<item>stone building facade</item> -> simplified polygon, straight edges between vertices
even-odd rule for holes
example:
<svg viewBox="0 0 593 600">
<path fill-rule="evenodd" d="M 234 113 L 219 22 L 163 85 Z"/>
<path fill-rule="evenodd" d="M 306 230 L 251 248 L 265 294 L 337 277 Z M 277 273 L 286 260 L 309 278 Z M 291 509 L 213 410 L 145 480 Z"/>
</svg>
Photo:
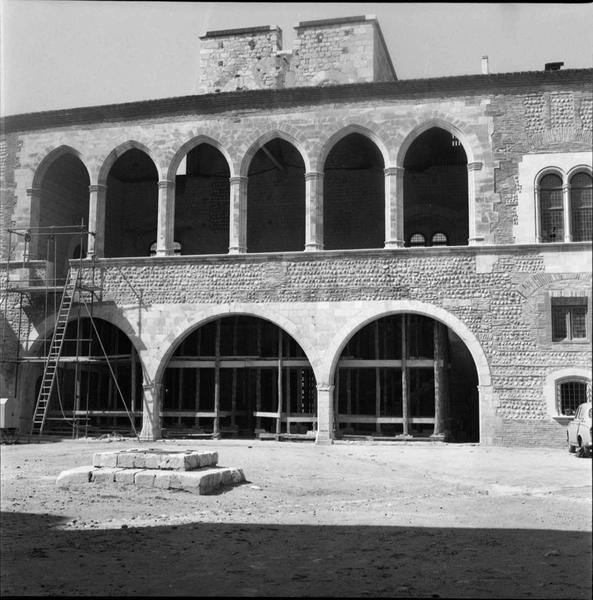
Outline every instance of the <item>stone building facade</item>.
<svg viewBox="0 0 593 600">
<path fill-rule="evenodd" d="M 281 30 L 271 27 L 210 32 L 201 37 L 202 95 L 11 116 L 2 120 L 1 157 L 2 364 L 0 397 L 16 398 L 21 430 L 28 431 L 40 389 L 47 344 L 53 333 L 69 266 L 79 271 L 83 287 L 94 292 L 73 305 L 50 412 L 55 422 L 94 430 L 115 428 L 131 417 L 143 440 L 176 434 L 249 435 L 314 431 L 319 444 L 344 436 L 426 438 L 504 445 L 562 445 L 572 409 L 591 394 L 591 287 L 592 69 L 489 74 L 398 81 L 377 22 L 371 16 L 300 23 L 292 52 L 282 51 Z"/>
</svg>

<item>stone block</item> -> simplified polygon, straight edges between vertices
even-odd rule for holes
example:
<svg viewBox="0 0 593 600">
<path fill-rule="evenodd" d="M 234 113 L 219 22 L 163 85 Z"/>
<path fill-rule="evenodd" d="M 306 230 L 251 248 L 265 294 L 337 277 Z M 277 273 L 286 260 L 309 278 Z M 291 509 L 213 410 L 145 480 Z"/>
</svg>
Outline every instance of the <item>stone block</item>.
<svg viewBox="0 0 593 600">
<path fill-rule="evenodd" d="M 216 466 L 218 461 L 218 452 L 204 452 L 199 454 L 199 467 L 201 468 L 211 466 Z"/>
<path fill-rule="evenodd" d="M 161 470 L 156 472 L 153 485 L 154 487 L 164 489 L 168 489 L 170 486 L 171 475 L 171 471 L 163 471 Z"/>
<path fill-rule="evenodd" d="M 134 477 L 134 482 L 136 486 L 143 487 L 153 487 L 155 478 L 157 471 L 153 470 L 139 470 Z"/>
<path fill-rule="evenodd" d="M 120 469 L 115 472 L 115 482 L 123 484 L 135 484 L 135 475 L 144 470 L 140 469 L 131 469 L 127 468 L 125 469 Z"/>
<path fill-rule="evenodd" d="M 124 468 L 139 468 L 137 463 L 139 456 L 134 452 L 126 452 L 117 453 L 117 467 Z"/>
<path fill-rule="evenodd" d="M 117 453 L 113 452 L 107 452 L 105 453 L 95 453 L 93 456 L 93 466 L 100 467 L 113 467 L 117 466 Z"/>
<path fill-rule="evenodd" d="M 90 481 L 94 483 L 115 483 L 115 475 L 118 469 L 111 467 L 97 467 L 91 472 L 91 476 Z"/>
<path fill-rule="evenodd" d="M 78 484 L 89 483 L 93 469 L 93 466 L 81 466 L 61 472 L 56 479 L 56 485 L 59 487 L 67 487 L 73 484 Z"/>
</svg>

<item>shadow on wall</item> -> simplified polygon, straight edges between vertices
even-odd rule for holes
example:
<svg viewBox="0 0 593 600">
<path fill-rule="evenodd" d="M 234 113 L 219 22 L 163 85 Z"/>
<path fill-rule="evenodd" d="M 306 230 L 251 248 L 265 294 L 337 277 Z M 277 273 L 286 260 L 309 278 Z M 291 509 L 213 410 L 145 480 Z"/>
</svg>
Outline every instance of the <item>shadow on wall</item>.
<svg viewBox="0 0 593 600">
<path fill-rule="evenodd" d="M 64 519 L 51 515 L 2 512 L 2 595 L 105 595 L 338 596 L 520 598 L 590 598 L 591 540 L 590 532 L 502 529 L 471 529 L 400 527 L 197 523 L 159 527 L 132 527 L 108 530 L 60 530 Z"/>
</svg>

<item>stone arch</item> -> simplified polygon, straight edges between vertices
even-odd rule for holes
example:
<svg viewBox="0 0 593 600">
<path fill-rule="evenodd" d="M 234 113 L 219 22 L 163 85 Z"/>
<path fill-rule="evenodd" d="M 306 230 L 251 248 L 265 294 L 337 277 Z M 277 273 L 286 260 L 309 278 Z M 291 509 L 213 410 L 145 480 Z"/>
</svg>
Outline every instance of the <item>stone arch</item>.
<svg viewBox="0 0 593 600">
<path fill-rule="evenodd" d="M 103 161 L 99 171 L 97 184 L 105 186 L 107 183 L 107 178 L 110 171 L 115 162 L 126 152 L 131 149 L 136 149 L 141 151 L 147 155 L 153 163 L 158 174 L 158 179 L 162 180 L 163 170 L 160 164 L 156 159 L 150 148 L 140 142 L 133 140 L 129 140 L 122 143 L 116 147 L 107 155 Z"/>
<path fill-rule="evenodd" d="M 35 168 L 32 183 L 32 188 L 36 189 L 40 188 L 43 179 L 49 167 L 58 159 L 66 154 L 70 154 L 79 159 L 87 171 L 90 180 L 90 171 L 86 161 L 82 153 L 71 146 L 67 145 L 61 145 L 48 151 Z"/>
<path fill-rule="evenodd" d="M 406 134 L 397 151 L 396 158 L 396 166 L 403 168 L 405 157 L 408 150 L 418 136 L 432 128 L 438 128 L 446 130 L 456 137 L 461 143 L 466 154 L 468 164 L 472 163 L 476 160 L 476 156 L 480 145 L 476 135 L 472 133 L 470 126 L 464 126 L 463 129 L 445 118 L 439 117 L 434 117 L 424 121 L 417 125 L 410 131 Z"/>
<path fill-rule="evenodd" d="M 350 338 L 366 325 L 377 319 L 391 314 L 408 313 L 423 315 L 439 321 L 451 329 L 464 343 L 468 349 L 475 363 L 480 386 L 491 386 L 491 380 L 490 369 L 486 355 L 474 333 L 457 317 L 440 307 L 430 304 L 413 300 L 404 300 L 400 301 L 386 301 L 377 306 L 371 306 L 357 312 L 356 316 L 346 321 L 337 332 L 329 343 L 319 370 L 319 381 L 328 384 L 334 379 L 336 367 L 341 353 Z"/>
<path fill-rule="evenodd" d="M 175 181 L 175 177 L 180 164 L 182 160 L 187 154 L 191 150 L 202 144 L 207 144 L 217 149 L 225 158 L 229 167 L 230 177 L 235 176 L 235 166 L 230 154 L 226 148 L 219 142 L 215 139 L 207 135 L 199 134 L 185 142 L 175 153 L 171 159 L 167 170 L 166 177 L 167 181 Z"/>
<path fill-rule="evenodd" d="M 266 305 L 248 305 L 237 304 L 230 306 L 214 306 L 207 311 L 201 310 L 198 318 L 194 320 L 190 314 L 184 319 L 177 320 L 175 330 L 168 335 L 165 341 L 166 349 L 159 357 L 154 356 L 155 360 L 149 367 L 150 373 L 157 384 L 161 382 L 167 365 L 180 343 L 190 334 L 209 322 L 228 316 L 244 316 L 260 318 L 270 322 L 282 329 L 298 343 L 308 360 L 318 381 L 318 367 L 319 361 L 317 349 L 312 345 L 297 324 L 283 315 L 273 311 Z"/>
<path fill-rule="evenodd" d="M 330 136 L 323 144 L 317 155 L 316 163 L 316 169 L 319 170 L 323 169 L 327 158 L 333 147 L 343 138 L 353 133 L 357 133 L 371 140 L 377 147 L 383 158 L 384 168 L 388 168 L 392 165 L 388 147 L 381 136 L 371 128 L 357 123 L 351 123 L 343 127 Z"/>
<path fill-rule="evenodd" d="M 239 173 L 241 177 L 247 177 L 250 164 L 256 153 L 267 143 L 276 138 L 283 140 L 294 146 L 301 156 L 305 166 L 305 172 L 311 171 L 311 162 L 308 151 L 306 151 L 304 142 L 291 133 L 278 129 L 273 129 L 260 136 L 256 141 L 251 144 L 244 154 L 240 166 Z"/>
<path fill-rule="evenodd" d="M 580 172 L 586 173 L 593 176 L 593 170 L 591 165 L 583 164 L 579 164 L 569 169 L 566 175 L 566 181 L 569 182 L 572 177 L 576 174 Z"/>
</svg>

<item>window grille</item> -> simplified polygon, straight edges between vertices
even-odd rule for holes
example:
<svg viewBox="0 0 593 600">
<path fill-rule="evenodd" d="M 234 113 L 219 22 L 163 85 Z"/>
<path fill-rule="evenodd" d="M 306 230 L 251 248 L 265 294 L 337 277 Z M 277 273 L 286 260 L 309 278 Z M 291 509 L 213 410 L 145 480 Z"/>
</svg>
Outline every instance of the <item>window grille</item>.
<svg viewBox="0 0 593 600">
<path fill-rule="evenodd" d="M 423 246 L 426 244 L 426 240 L 425 236 L 421 233 L 416 233 L 412 234 L 409 241 L 409 245 L 412 246 Z"/>
<path fill-rule="evenodd" d="M 448 241 L 448 239 L 446 234 L 442 232 L 436 232 L 438 233 L 434 233 L 432 237 L 431 242 L 433 246 L 443 245 L 447 245 Z"/>
<path fill-rule="evenodd" d="M 587 384 L 583 381 L 573 380 L 571 381 L 564 381 L 558 384 L 557 389 L 557 396 L 558 414 L 566 416 L 570 416 L 574 415 L 579 405 L 587 401 Z"/>
<path fill-rule="evenodd" d="M 572 237 L 573 241 L 583 241 L 592 240 L 592 231 L 593 179 L 589 174 L 581 172 L 574 175 L 570 181 L 570 201 L 571 221 Z"/>
<path fill-rule="evenodd" d="M 587 297 L 559 297 L 557 298 L 552 298 L 552 309 L 551 313 L 552 321 L 552 341 L 558 341 L 582 339 L 586 339 L 587 335 Z"/>
<path fill-rule="evenodd" d="M 543 242 L 554 242 L 563 241 L 564 235 L 563 202 L 562 181 L 559 176 L 552 174 L 547 174 L 540 180 L 539 191 L 541 218 L 541 236 Z"/>
</svg>

